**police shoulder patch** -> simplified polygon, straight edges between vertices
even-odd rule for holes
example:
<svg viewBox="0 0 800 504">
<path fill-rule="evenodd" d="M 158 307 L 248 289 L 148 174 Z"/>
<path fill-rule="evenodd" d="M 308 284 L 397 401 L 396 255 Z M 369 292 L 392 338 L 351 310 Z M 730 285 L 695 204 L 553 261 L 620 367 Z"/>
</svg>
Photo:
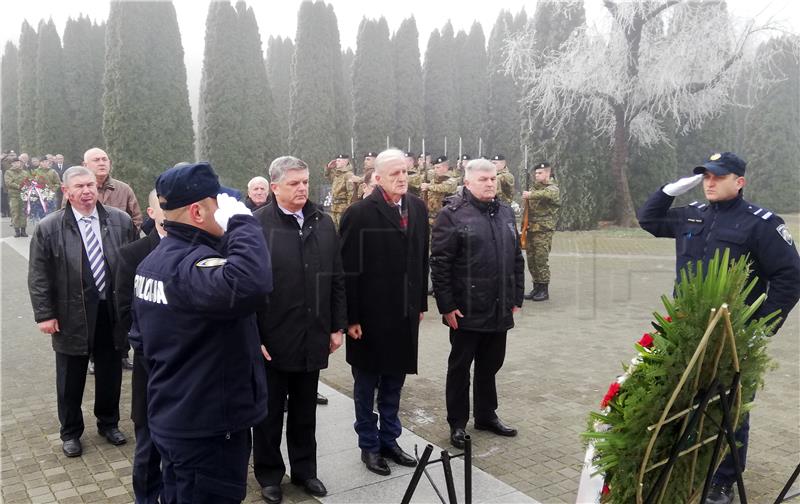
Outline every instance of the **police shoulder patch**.
<svg viewBox="0 0 800 504">
<path fill-rule="evenodd" d="M 790 233 L 786 224 L 781 224 L 775 229 L 779 234 L 790 246 L 793 245 L 793 238 Z"/>
<path fill-rule="evenodd" d="M 766 209 L 764 209 L 754 205 L 749 205 L 748 210 L 751 214 L 760 218 L 766 221 L 770 219 L 774 214 L 774 213 Z"/>
<path fill-rule="evenodd" d="M 203 268 L 219 267 L 227 263 L 227 259 L 219 257 L 212 257 L 210 258 L 202 259 L 195 264 L 195 266 Z"/>
</svg>

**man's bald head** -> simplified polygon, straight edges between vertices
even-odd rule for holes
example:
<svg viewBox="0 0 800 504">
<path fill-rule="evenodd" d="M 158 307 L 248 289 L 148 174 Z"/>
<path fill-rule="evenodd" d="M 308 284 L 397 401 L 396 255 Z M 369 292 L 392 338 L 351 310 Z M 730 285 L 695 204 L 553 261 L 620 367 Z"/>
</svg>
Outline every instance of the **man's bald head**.
<svg viewBox="0 0 800 504">
<path fill-rule="evenodd" d="M 88 150 L 84 153 L 84 161 L 82 164 L 94 172 L 97 179 L 98 186 L 102 186 L 109 175 L 111 170 L 111 161 L 105 151 L 99 148 L 95 147 Z"/>
</svg>

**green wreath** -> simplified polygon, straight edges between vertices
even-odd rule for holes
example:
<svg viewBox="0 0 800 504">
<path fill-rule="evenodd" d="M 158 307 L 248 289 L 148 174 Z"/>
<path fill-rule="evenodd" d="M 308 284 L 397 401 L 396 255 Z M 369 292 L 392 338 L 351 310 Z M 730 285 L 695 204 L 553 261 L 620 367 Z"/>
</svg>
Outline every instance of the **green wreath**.
<svg viewBox="0 0 800 504">
<path fill-rule="evenodd" d="M 767 296 L 762 295 L 749 307 L 745 300 L 756 284 L 756 277 L 748 281 L 750 271 L 747 256 L 731 262 L 727 248 L 720 259 L 718 250 L 704 272 L 704 264 L 699 260 L 694 268 L 683 268 L 673 301 L 662 295 L 666 315 L 654 313 L 653 331 L 644 335 L 635 345 L 637 356 L 628 364 L 622 364 L 624 374 L 613 382 L 601 403 L 602 411 L 589 413 L 589 430 L 583 433 L 584 438 L 593 445 L 595 474 L 602 474 L 604 481 L 601 503 L 641 502 L 654 486 L 660 472 L 656 461 L 664 461 L 686 426 L 682 418 L 663 423 L 668 413 L 685 412 L 696 404 L 698 396 L 715 376 L 726 386 L 732 382 L 737 361 L 740 374 L 740 393 L 733 414 L 736 426 L 748 411 L 757 388 L 763 386 L 764 376 L 771 363 L 766 351 L 767 337 L 771 336 L 779 320 L 777 311 L 757 320 L 750 319 Z M 661 503 L 685 503 L 696 497 L 702 489 L 713 452 L 714 442 L 703 444 L 723 416 L 719 400 L 708 403 L 707 419 L 690 434 L 690 439 L 698 444 L 689 456 L 679 456 L 661 493 Z M 722 306 L 728 309 L 733 345 L 726 333 L 726 323 L 710 323 L 715 313 L 722 315 Z M 714 325 L 703 344 L 699 346 L 710 325 Z M 664 411 L 672 397 L 673 402 L 669 412 Z M 705 357 L 695 361 L 701 348 Z M 653 440 L 654 429 L 660 434 Z M 715 464 L 719 464 L 723 451 Z"/>
</svg>

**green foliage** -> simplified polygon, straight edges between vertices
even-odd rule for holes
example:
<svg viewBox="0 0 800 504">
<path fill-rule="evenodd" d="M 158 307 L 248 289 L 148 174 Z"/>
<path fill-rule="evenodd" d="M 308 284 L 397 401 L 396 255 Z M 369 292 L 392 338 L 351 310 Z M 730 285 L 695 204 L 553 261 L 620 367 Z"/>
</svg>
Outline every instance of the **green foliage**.
<svg viewBox="0 0 800 504">
<path fill-rule="evenodd" d="M 463 152 L 468 153 L 473 157 L 477 156 L 479 147 L 479 139 L 482 135 L 487 112 L 488 86 L 486 43 L 482 27 L 478 22 L 474 22 L 468 35 L 462 31 L 456 38 L 456 79 L 455 86 L 458 92 L 458 115 L 459 135 L 462 139 Z M 453 152 L 457 152 L 457 143 L 453 143 L 454 148 Z"/>
<path fill-rule="evenodd" d="M 20 153 L 27 152 L 33 156 L 38 152 L 36 133 L 37 99 L 36 94 L 37 78 L 36 74 L 37 68 L 38 36 L 36 32 L 27 22 L 23 20 L 20 37 L 18 56 L 18 115 L 19 145 Z"/>
<path fill-rule="evenodd" d="M 68 113 L 64 90 L 64 68 L 61 41 L 52 18 L 49 22 L 41 21 L 39 25 L 39 41 L 37 49 L 37 63 L 36 98 L 37 102 L 35 128 L 36 134 L 36 144 L 41 154 L 50 153 L 63 153 L 69 146 L 69 129 L 65 127 L 68 123 Z"/>
<path fill-rule="evenodd" d="M 764 374 L 771 363 L 766 351 L 767 340 L 778 321 L 774 313 L 757 321 L 749 318 L 766 297 L 761 295 L 750 307 L 745 301 L 756 280 L 748 281 L 749 267 L 746 257 L 730 262 L 728 249 L 720 258 L 719 250 L 706 266 L 701 262 L 682 271 L 674 300 L 662 299 L 667 315 L 655 314 L 653 346 L 649 349 L 636 345 L 639 363 L 625 366 L 628 377 L 603 413 L 590 413 L 590 429 L 583 437 L 593 440 L 595 448 L 595 466 L 603 473 L 611 491 L 602 502 L 626 503 L 635 501 L 639 470 L 652 434 L 646 428 L 657 423 L 708 327 L 712 312 L 727 304 L 736 346 L 735 357 L 723 331 L 724 320 L 711 332 L 704 358 L 693 369 L 670 411 L 672 415 L 695 404 L 698 399 L 692 396 L 691 385 L 698 374 L 698 390 L 707 389 L 715 376 L 724 385 L 731 383 L 734 373 L 734 357 L 739 364 L 742 405 L 737 418 L 741 421 L 757 388 L 763 385 Z M 694 472 L 690 472 L 692 456 L 680 457 L 672 473 L 663 503 L 681 503 L 689 501 L 687 493 L 690 480 L 701 490 L 713 448 L 713 443 L 698 450 L 698 457 Z M 679 436 L 683 419 L 665 425 L 656 440 L 647 466 L 665 459 Z M 693 443 L 716 433 L 713 426 L 721 420 L 721 409 L 719 401 L 709 403 L 702 431 L 693 432 Z M 659 473 L 658 469 L 645 473 L 643 495 L 647 496 Z M 722 348 L 717 365 L 715 357 Z"/>
<path fill-rule="evenodd" d="M 106 30 L 106 70 L 104 78 L 104 104 L 103 131 L 108 153 L 113 162 L 114 176 L 130 184 L 141 202 L 146 201 L 146 196 L 153 187 L 156 176 L 179 161 L 193 160 L 194 155 L 192 122 L 187 89 L 183 50 L 175 10 L 172 2 L 112 2 Z"/>
<path fill-rule="evenodd" d="M 668 182 L 675 180 L 676 150 L 672 145 L 663 142 L 656 145 L 646 147 L 639 145 L 633 145 L 630 149 L 628 169 L 628 183 L 631 191 L 634 207 L 638 209 L 646 200 L 650 194 Z M 691 173 L 691 169 L 686 169 L 681 176 L 687 176 Z M 696 161 L 695 166 L 705 159 L 707 155 Z M 692 191 L 692 195 L 696 196 L 699 189 Z M 698 199 L 694 197 L 691 201 Z"/>
<path fill-rule="evenodd" d="M 386 144 L 386 137 L 390 134 L 395 115 L 395 84 L 394 67 L 385 63 L 392 61 L 393 54 L 387 21 L 382 17 L 377 21 L 364 18 L 359 25 L 356 49 L 352 75 L 353 103 L 353 129 L 355 140 L 355 150 L 358 156 L 363 152 L 384 150 Z"/>
<path fill-rule="evenodd" d="M 104 145 L 102 128 L 103 122 L 103 75 L 105 67 L 105 57 L 104 50 L 97 50 L 98 38 L 101 49 L 105 46 L 105 24 L 93 24 L 88 17 L 82 16 L 76 20 L 69 18 L 64 31 L 63 44 L 64 69 L 63 80 L 64 91 L 68 110 L 67 129 L 70 134 L 69 145 L 63 153 L 68 164 L 79 164 L 85 151 L 93 147 Z"/>
<path fill-rule="evenodd" d="M 290 130 L 289 144 L 291 153 L 305 161 L 310 166 L 310 198 L 321 202 L 322 170 L 325 164 L 340 150 L 349 150 L 351 123 L 343 121 L 347 117 L 343 94 L 341 52 L 335 15 L 332 8 L 320 0 L 315 2 L 303 2 L 299 7 L 294 59 L 291 67 Z"/>
<path fill-rule="evenodd" d="M 445 152 L 445 137 L 447 140 L 447 154 L 451 157 L 457 155 L 458 141 L 458 106 L 455 79 L 454 47 L 455 43 L 452 24 L 448 21 L 441 31 L 435 29 L 429 38 L 426 52 L 423 73 L 425 130 L 426 148 L 434 157 Z"/>
<path fill-rule="evenodd" d="M 353 73 L 355 57 L 355 53 L 351 48 L 347 48 L 347 50 L 342 51 L 341 57 L 342 61 L 342 86 L 343 94 L 349 105 L 346 111 L 348 120 L 353 117 Z"/>
<path fill-rule="evenodd" d="M 505 74 L 505 62 L 504 47 L 506 40 L 512 32 L 514 22 L 512 14 L 507 11 L 501 11 L 490 34 L 487 53 L 488 59 L 488 112 L 486 126 L 483 136 L 483 152 L 489 155 L 500 153 L 505 155 L 509 162 L 510 169 L 515 171 L 515 177 L 519 180 L 524 180 L 524 176 L 518 160 L 520 148 L 519 127 L 519 117 L 520 111 L 517 102 L 518 90 L 511 76 Z"/>
<path fill-rule="evenodd" d="M 267 74 L 270 85 L 274 111 L 277 123 L 281 128 L 278 138 L 280 152 L 288 152 L 288 133 L 285 127 L 289 122 L 289 108 L 291 84 L 291 77 L 290 72 L 292 57 L 294 53 L 294 45 L 291 38 L 269 37 L 266 62 Z"/>
<path fill-rule="evenodd" d="M 19 154 L 18 101 L 18 51 L 13 42 L 8 41 L 5 47 L 0 68 L 0 101 L 2 105 L 0 127 L 0 142 L 4 151 L 13 150 Z"/>
<path fill-rule="evenodd" d="M 408 139 L 411 139 L 411 151 L 421 151 L 421 142 L 424 132 L 424 110 L 422 72 L 420 61 L 419 42 L 419 36 L 414 16 L 403 20 L 392 40 L 394 57 L 395 94 L 394 124 L 391 138 L 396 145 L 408 149 Z"/>
</svg>

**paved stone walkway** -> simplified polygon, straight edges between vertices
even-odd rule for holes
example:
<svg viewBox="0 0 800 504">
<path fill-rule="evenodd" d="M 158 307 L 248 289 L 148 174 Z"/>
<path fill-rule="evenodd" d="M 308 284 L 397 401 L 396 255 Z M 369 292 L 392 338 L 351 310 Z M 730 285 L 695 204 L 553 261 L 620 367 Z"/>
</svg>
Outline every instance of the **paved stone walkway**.
<svg viewBox="0 0 800 504">
<path fill-rule="evenodd" d="M 476 496 L 487 502 L 520 502 L 527 497 L 546 503 L 574 502 L 584 449 L 579 435 L 586 425 L 587 412 L 596 407 L 608 384 L 634 353 L 633 344 L 647 328 L 652 312 L 659 309 L 659 295 L 671 291 L 674 263 L 673 244 L 668 240 L 656 240 L 637 230 L 611 230 L 594 232 L 556 233 L 552 260 L 551 301 L 526 304 L 509 336 L 506 363 L 498 376 L 499 416 L 520 430 L 518 438 L 503 439 L 473 430 L 475 466 L 513 488 L 476 478 Z M 2 446 L 0 453 L 3 502 L 132 502 L 130 470 L 134 444 L 112 447 L 95 434 L 91 421 L 92 379 L 88 380 L 85 398 L 87 429 L 83 437 L 85 456 L 68 460 L 60 451 L 54 389 L 53 355 L 48 337 L 36 332 L 26 287 L 26 240 L 7 238 L 0 247 L 2 266 L 0 375 Z M 772 502 L 800 459 L 800 310 L 796 309 L 769 347 L 778 368 L 767 375 L 765 389 L 760 392 L 752 415 L 751 446 L 745 479 L 751 502 Z M 332 356 L 331 367 L 322 373 L 322 381 L 345 395 L 330 390 L 331 405 L 319 409 L 320 474 L 332 493 L 324 502 L 399 502 L 408 472 L 397 470 L 391 483 L 363 470 L 353 441 L 351 392 L 352 378 L 341 351 Z M 426 440 L 448 447 L 444 402 L 444 381 L 448 349 L 447 331 L 436 316 L 433 303 L 421 331 L 419 375 L 408 377 L 400 410 L 405 427 L 411 430 L 400 439 L 408 450 L 417 442 L 421 450 Z M 132 426 L 129 420 L 130 388 L 127 373 L 123 390 L 121 427 L 132 441 Z M 303 502 L 306 496 L 291 485 L 285 485 L 285 503 Z M 438 502 L 424 478 L 417 496 L 419 502 Z M 260 502 L 257 485 L 251 476 L 247 502 Z M 789 221 L 793 236 L 800 237 L 796 215 Z M 5 218 L 0 223 L 0 237 L 7 237 L 10 229 Z"/>
</svg>

